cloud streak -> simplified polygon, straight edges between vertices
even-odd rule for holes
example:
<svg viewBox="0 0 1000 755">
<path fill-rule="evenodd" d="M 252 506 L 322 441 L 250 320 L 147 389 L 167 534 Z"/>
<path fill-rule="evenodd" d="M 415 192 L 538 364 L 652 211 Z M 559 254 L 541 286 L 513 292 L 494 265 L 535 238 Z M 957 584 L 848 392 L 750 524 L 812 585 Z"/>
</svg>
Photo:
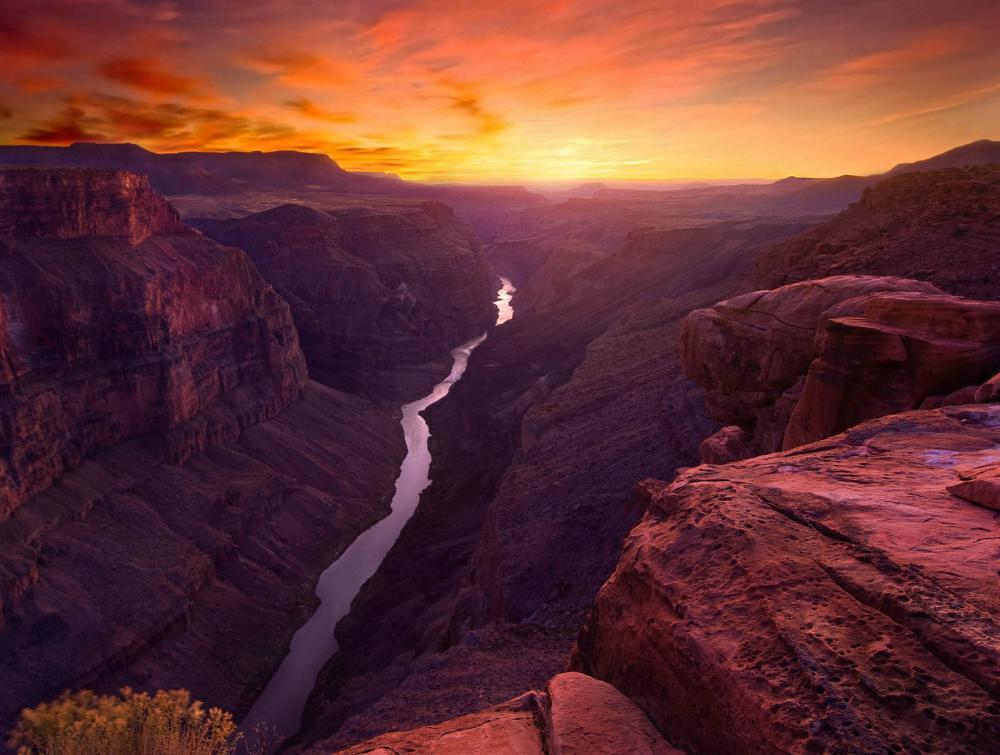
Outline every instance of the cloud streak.
<svg viewBox="0 0 1000 755">
<path fill-rule="evenodd" d="M 106 61 L 98 66 L 98 72 L 101 77 L 109 81 L 123 84 L 134 89 L 155 94 L 195 97 L 200 96 L 202 86 L 198 80 L 192 77 L 182 76 L 166 71 L 157 60 L 139 57 L 125 57 Z"/>
<path fill-rule="evenodd" d="M 991 0 L 907 0 L 908 13 L 900 13 L 898 0 L 695 0 L 683 3 L 640 0 L 511 0 L 503 5 L 452 0 L 371 0 L 323 5 L 311 0 L 177 0 L 150 3 L 137 0 L 11 0 L 14 6 L 0 23 L 0 99 L 12 112 L 0 121 L 0 140 L 53 144 L 85 139 L 137 141 L 152 149 L 309 149 L 327 152 L 350 168 L 395 171 L 407 177 L 452 180 L 765 176 L 867 172 L 991 134 L 1000 118 L 1000 6 Z"/>
</svg>

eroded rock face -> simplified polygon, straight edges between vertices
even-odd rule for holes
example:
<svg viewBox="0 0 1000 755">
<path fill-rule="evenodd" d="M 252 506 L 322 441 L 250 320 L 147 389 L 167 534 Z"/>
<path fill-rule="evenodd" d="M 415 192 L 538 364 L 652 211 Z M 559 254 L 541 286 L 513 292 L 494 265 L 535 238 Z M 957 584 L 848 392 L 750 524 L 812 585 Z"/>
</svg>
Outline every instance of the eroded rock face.
<svg viewBox="0 0 1000 755">
<path fill-rule="evenodd" d="M 847 315 L 861 313 L 866 297 L 874 293 L 908 291 L 940 293 L 933 285 L 912 280 L 864 276 L 838 276 L 793 284 L 771 291 L 756 291 L 720 302 L 712 307 L 693 311 L 686 317 L 681 334 L 681 351 L 684 370 L 689 377 L 706 389 L 705 401 L 716 419 L 746 428 L 758 453 L 780 449 L 788 419 L 797 399 L 798 385 L 816 355 L 816 332 L 832 313 Z"/>
<path fill-rule="evenodd" d="M 921 406 L 926 399 L 948 404 L 947 394 L 987 379 L 1000 363 L 1000 305 L 944 295 L 931 284 L 902 279 L 861 276 L 838 276 L 740 296 L 688 315 L 682 337 L 686 373 L 706 388 L 706 402 L 719 419 L 740 425 L 747 431 L 758 454 L 793 447 L 831 435 L 864 420 Z"/>
<path fill-rule="evenodd" d="M 287 305 L 239 250 L 223 247 L 179 225 L 169 205 L 151 192 L 145 180 L 126 173 L 98 171 L 17 171 L 0 172 L 0 202 L 18 209 L 18 223 L 0 238 L 0 362 L 0 450 L 0 521 L 93 452 L 145 433 L 155 433 L 172 462 L 181 462 L 213 442 L 235 439 L 242 428 L 272 416 L 299 394 L 306 377 L 305 364 Z M 28 210 L 47 196 L 48 204 L 34 212 Z"/>
<path fill-rule="evenodd" d="M 1000 608 L 997 598 L 998 512 L 952 492 L 972 475 L 983 480 L 1000 469 L 1000 406 L 989 404 L 904 413 L 869 421 L 841 435 L 797 450 L 723 466 L 704 466 L 687 471 L 652 495 L 650 511 L 628 537 L 619 566 L 601 591 L 578 643 L 574 666 L 610 682 L 640 705 L 675 744 L 697 752 L 925 752 L 980 753 L 1000 740 Z"/>
<path fill-rule="evenodd" d="M 431 201 L 374 209 L 362 207 L 327 211 L 290 204 L 237 220 L 198 220 L 195 224 L 216 240 L 245 249 L 263 274 L 289 302 L 300 334 L 312 377 L 334 387 L 377 394 L 385 392 L 386 373 L 405 365 L 417 365 L 435 359 L 455 346 L 484 332 L 495 318 L 493 273 L 471 231 L 445 206 Z"/>
<path fill-rule="evenodd" d="M 809 368 L 801 395 L 786 430 L 782 447 L 789 449 L 822 438 L 870 418 L 919 407 L 930 395 L 947 394 L 964 386 L 973 387 L 989 376 L 1000 363 L 1000 303 L 975 301 L 946 296 L 921 294 L 888 294 L 869 297 L 860 316 L 831 318 L 819 336 L 819 355 Z"/>
<path fill-rule="evenodd" d="M 680 751 L 669 745 L 639 708 L 609 684 L 580 673 L 570 672 L 555 676 L 544 691 L 527 693 L 492 709 L 406 732 L 391 733 L 339 752 L 343 755 L 361 755 L 365 753 L 424 753 L 428 755 L 622 755 L 683 755 Z M 329 750 L 318 747 L 310 751 L 318 754 Z"/>
<path fill-rule="evenodd" d="M 396 415 L 365 400 L 309 381 L 288 307 L 243 253 L 176 225 L 172 210 L 131 174 L 75 171 L 0 171 L 0 207 L 17 207 L 18 219 L 0 235 L 0 680 L 0 741 L 20 710 L 81 686 L 110 692 L 122 684 L 145 689 L 186 687 L 208 703 L 242 713 L 280 661 L 292 630 L 311 607 L 306 597 L 318 574 L 356 535 L 386 513 L 404 446 Z"/>
<path fill-rule="evenodd" d="M 145 176 L 121 170 L 47 169 L 8 169 L 0 171 L 0 237 L 60 239 L 101 238 L 122 238 L 136 245 L 154 234 L 178 233 L 183 230 L 178 214 L 165 199 L 154 192 Z"/>
</svg>

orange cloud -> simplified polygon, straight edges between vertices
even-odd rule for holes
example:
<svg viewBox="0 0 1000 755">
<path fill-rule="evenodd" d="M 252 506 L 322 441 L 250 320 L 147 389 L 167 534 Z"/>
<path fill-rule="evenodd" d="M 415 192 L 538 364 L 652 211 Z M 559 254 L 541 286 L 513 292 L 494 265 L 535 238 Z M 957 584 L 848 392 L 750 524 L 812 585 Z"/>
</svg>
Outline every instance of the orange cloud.
<svg viewBox="0 0 1000 755">
<path fill-rule="evenodd" d="M 152 149 L 306 148 L 325 151 L 351 169 L 391 170 L 411 179 L 464 180 L 766 176 L 872 171 L 983 136 L 995 136 L 1000 103 L 1000 6 L 993 0 L 908 0 L 905 14 L 896 0 L 692 0 L 682 3 L 645 0 L 514 0 L 502 4 L 456 0 L 377 0 L 324 4 L 309 0 L 86 0 L 31 0 L 0 21 L 0 99 L 17 110 L 0 123 L 0 140 L 52 141 L 91 138 L 138 141 Z"/>
<path fill-rule="evenodd" d="M 314 86 L 327 87 L 347 83 L 352 77 L 349 65 L 343 61 L 336 61 L 324 56 L 292 49 L 282 50 L 268 50 L 248 48 L 241 52 L 248 68 L 260 74 L 274 77 L 283 84 L 289 86 Z"/>
<path fill-rule="evenodd" d="M 484 135 L 496 134 L 508 128 L 510 124 L 500 116 L 490 111 L 483 105 L 481 96 L 460 85 L 453 85 L 458 92 L 451 96 L 451 107 L 456 110 L 465 114 L 471 118 L 476 125 L 478 133 Z"/>
<path fill-rule="evenodd" d="M 356 114 L 345 112 L 328 110 L 318 105 L 314 102 L 306 98 L 301 97 L 297 97 L 285 102 L 285 105 L 291 109 L 309 118 L 330 123 L 352 123 L 358 120 Z"/>
<path fill-rule="evenodd" d="M 893 74 L 956 55 L 973 47 L 977 37 L 975 29 L 965 25 L 926 31 L 896 47 L 866 54 L 844 61 L 834 66 L 828 71 L 823 83 L 833 88 L 853 88 L 870 85 L 891 78 Z"/>
</svg>

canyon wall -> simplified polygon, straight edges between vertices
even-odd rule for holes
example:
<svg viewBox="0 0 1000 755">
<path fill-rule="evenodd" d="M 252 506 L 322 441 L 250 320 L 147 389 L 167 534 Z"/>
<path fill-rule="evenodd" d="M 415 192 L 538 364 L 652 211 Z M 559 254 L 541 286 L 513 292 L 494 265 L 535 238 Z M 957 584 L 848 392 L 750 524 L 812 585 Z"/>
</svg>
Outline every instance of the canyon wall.
<svg viewBox="0 0 1000 755">
<path fill-rule="evenodd" d="M 873 207 L 863 201 L 830 223 L 746 221 L 634 230 L 616 253 L 603 246 L 616 232 L 595 213 L 584 237 L 551 245 L 544 232 L 533 241 L 544 258 L 515 295 L 515 320 L 492 333 L 449 398 L 428 412 L 434 436 L 432 485 L 396 546 L 337 631 L 343 652 L 329 664 L 311 706 L 303 748 L 326 752 L 392 730 L 410 729 L 481 711 L 529 689 L 540 689 L 565 666 L 575 637 L 574 667 L 609 681 L 646 711 L 670 744 L 695 752 L 835 751 L 840 738 L 868 753 L 930 743 L 965 751 L 980 737 L 996 737 L 995 702 L 974 688 L 983 680 L 968 662 L 923 698 L 913 689 L 936 678 L 927 664 L 996 657 L 978 622 L 996 620 L 986 577 L 993 514 L 982 509 L 996 498 L 988 450 L 994 421 L 989 407 L 890 414 L 919 406 L 954 404 L 962 396 L 995 396 L 994 304 L 955 296 L 974 296 L 977 269 L 964 267 L 950 277 L 925 254 L 933 281 L 869 276 L 861 263 L 849 275 L 749 294 L 755 270 L 793 243 L 867 211 L 860 224 L 877 223 Z M 703 440 L 714 438 L 719 461 L 753 455 L 752 424 L 767 406 L 783 404 L 771 434 L 780 449 L 798 399 L 808 397 L 795 422 L 809 432 L 796 445 L 881 415 L 889 430 L 870 446 L 845 435 L 787 452 L 788 461 L 768 461 L 768 494 L 781 484 L 787 466 L 790 489 L 757 513 L 754 499 L 727 520 L 734 494 L 722 483 L 709 504 L 693 499 L 676 528 L 690 537 L 661 559 L 662 537 L 630 559 L 632 543 L 648 529 L 672 527 L 664 482 L 634 483 L 651 474 L 666 479 L 697 460 Z M 956 644 L 947 652 L 911 644 L 894 651 L 908 630 L 872 616 L 890 646 L 886 652 L 867 637 L 852 649 L 857 628 L 879 599 L 833 593 L 843 578 L 797 571 L 796 562 L 825 541 L 878 571 L 898 568 L 930 591 L 938 569 L 972 543 L 975 565 L 944 599 L 973 605 L 956 616 Z M 885 493 L 885 513 L 874 503 L 860 520 L 839 502 L 846 520 L 827 533 L 825 491 L 838 501 Z M 743 625 L 720 609 L 744 562 L 739 548 L 761 564 L 732 600 Z M 783 579 L 815 627 L 782 624 Z M 920 463 L 960 459 L 974 465 L 919 481 Z M 464 727 L 461 717 L 412 734 L 414 752 L 440 734 Z M 922 541 L 936 520 L 945 528 L 939 555 L 924 564 Z M 715 418 L 706 409 L 704 392 L 682 373 L 684 362 L 732 389 L 703 380 Z M 686 316 L 700 307 L 709 324 L 697 337 L 683 336 Z M 724 482 L 730 465 L 683 473 L 699 480 Z M 747 427 L 720 428 L 721 408 L 741 412 Z M 810 644 L 830 640 L 830 653 L 850 655 L 842 668 Z M 877 550 L 895 536 L 894 516 L 906 524 L 897 550 Z M 994 231 L 996 216 L 986 214 L 969 240 Z M 699 604 L 702 571 L 719 596 Z M 708 507 L 712 530 L 697 538 L 701 506 Z M 620 537 L 640 518 L 616 571 Z M 705 610 L 706 638 L 684 616 Z M 510 270 L 527 271 L 525 256 L 514 250 Z M 841 271 L 834 254 L 817 277 Z M 905 178 L 933 185 L 942 179 L 935 173 Z M 910 267 L 886 265 L 874 272 L 899 275 Z M 582 636 L 577 635 L 597 590 L 599 595 Z M 968 422 L 978 428 L 964 446 L 961 429 Z M 898 207 L 900 229 L 911 222 L 904 203 Z M 980 501 L 955 510 L 959 494 Z M 968 170 L 951 175 L 959 193 Z M 648 202 L 632 219 L 651 217 Z M 755 527 L 770 522 L 757 541 Z M 369 746 L 395 746 L 378 738 Z"/>
<path fill-rule="evenodd" d="M 16 218 L 0 241 L 0 321 L 5 325 L 2 336 L 4 412 L 2 446 L 5 458 L 0 493 L 0 520 L 5 519 L 22 503 L 93 452 L 141 434 L 159 430 L 168 460 L 181 462 L 213 441 L 235 439 L 242 427 L 273 415 L 299 394 L 307 373 L 287 306 L 240 251 L 219 246 L 182 227 L 169 205 L 151 193 L 147 180 L 129 173 L 13 170 L 2 173 L 3 216 Z"/>
<path fill-rule="evenodd" d="M 642 513 L 628 502 L 634 481 L 651 474 L 666 475 L 696 460 L 698 441 L 717 427 L 705 411 L 699 389 L 684 378 L 679 366 L 678 329 L 686 312 L 727 292 L 727 276 L 749 268 L 755 249 L 802 229 L 801 223 L 717 224 L 697 230 L 660 229 L 634 232 L 617 254 L 579 271 L 572 253 L 565 260 L 564 296 L 554 297 L 541 281 L 515 293 L 515 318 L 492 333 L 473 355 L 465 376 L 445 401 L 427 411 L 432 431 L 432 484 L 393 550 L 337 629 L 342 651 L 331 663 L 311 709 L 310 735 L 326 734 L 323 747 L 339 747 L 390 729 L 410 728 L 479 709 L 541 686 L 563 668 L 588 605 L 617 560 L 621 539 Z"/>
<path fill-rule="evenodd" d="M 151 191 L 147 179 L 120 171 L 10 170 L 0 172 L 0 351 L 0 427 L 4 458 L 0 543 L 0 727 L 6 729 L 20 709 L 76 687 L 185 687 L 210 704 L 244 711 L 284 654 L 292 629 L 311 607 L 311 588 L 319 571 L 362 530 L 386 513 L 403 448 L 396 413 L 309 381 L 289 308 L 241 251 L 220 245 L 181 225 L 171 207 Z"/>
<path fill-rule="evenodd" d="M 684 359 L 719 419 L 744 423 L 719 432 L 702 447 L 723 462 L 783 447 L 784 452 L 684 471 L 671 483 L 647 479 L 635 492 L 648 511 L 628 536 L 616 571 L 603 586 L 578 640 L 571 667 L 608 681 L 641 707 L 673 744 L 691 752 L 984 752 L 1000 739 L 1000 603 L 997 599 L 1000 410 L 993 387 L 1000 364 L 997 303 L 947 295 L 931 283 L 895 278 L 840 275 L 747 294 L 690 315 L 684 329 Z M 875 270 L 908 271 L 916 260 L 939 286 L 975 292 L 982 268 L 949 269 L 960 247 L 885 258 L 872 248 L 854 246 L 809 262 L 825 274 L 875 258 Z M 969 171 L 906 176 L 906 188 L 965 195 Z M 835 220 L 797 238 L 827 234 L 840 223 L 871 227 L 881 215 L 878 202 L 863 201 Z M 933 225 L 921 200 L 894 206 L 899 228 Z M 997 215 L 978 216 L 975 202 L 968 208 L 981 234 L 995 234 Z M 781 243 L 760 258 L 768 266 L 796 240 Z M 893 193 L 900 179 L 892 179 L 871 194 Z M 986 270 L 997 264 L 999 246 L 984 257 Z"/>
<path fill-rule="evenodd" d="M 753 269 L 752 284 L 755 288 L 775 288 L 788 283 L 843 274 L 886 275 L 917 279 L 934 284 L 948 293 L 979 299 L 997 299 L 1000 265 L 995 251 L 1000 244 L 1000 229 L 995 221 L 1000 212 L 1000 163 L 896 175 L 867 190 L 857 203 L 827 222 L 774 246 L 758 259 Z"/>
<path fill-rule="evenodd" d="M 475 237 L 447 206 L 433 202 L 322 210 L 298 205 L 286 205 L 241 219 L 195 221 L 196 225 L 216 240 L 245 249 L 266 279 L 272 283 L 290 304 L 312 377 L 330 386 L 379 397 L 411 400 L 426 392 L 435 378 L 418 380 L 412 385 L 398 383 L 400 373 L 439 358 L 451 348 L 482 334 L 494 320 L 495 277 Z"/>
</svg>

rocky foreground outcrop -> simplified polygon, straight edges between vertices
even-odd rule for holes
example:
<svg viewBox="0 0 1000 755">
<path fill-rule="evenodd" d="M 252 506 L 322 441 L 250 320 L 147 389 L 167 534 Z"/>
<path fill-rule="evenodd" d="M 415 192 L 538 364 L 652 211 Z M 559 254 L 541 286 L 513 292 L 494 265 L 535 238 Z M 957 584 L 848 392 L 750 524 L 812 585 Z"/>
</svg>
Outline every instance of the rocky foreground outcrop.
<svg viewBox="0 0 1000 755">
<path fill-rule="evenodd" d="M 640 709 L 610 685 L 580 673 L 568 672 L 553 677 L 544 690 L 529 692 L 495 708 L 411 731 L 391 733 L 341 751 L 341 755 L 362 755 L 366 753 L 411 753 L 425 755 L 619 755 L 683 755 L 666 741 Z M 316 753 L 329 751 L 318 746 Z"/>
<path fill-rule="evenodd" d="M 689 314 L 682 333 L 684 363 L 687 374 L 706 389 L 706 400 L 717 418 L 743 431 L 728 427 L 705 444 L 703 459 L 721 461 L 795 447 L 834 434 L 864 420 L 919 407 L 929 400 L 940 406 L 952 392 L 984 382 L 1000 368 L 1000 303 L 948 296 L 931 284 L 905 279 L 865 276 L 836 276 L 743 295 Z M 723 435 L 733 456 L 726 458 L 720 443 Z"/>
<path fill-rule="evenodd" d="M 494 275 L 475 237 L 447 206 L 434 202 L 324 210 L 290 204 L 237 220 L 199 220 L 194 223 L 211 237 L 246 250 L 258 268 L 290 304 L 312 377 L 334 387 L 379 396 L 415 398 L 429 387 L 422 382 L 414 387 L 394 385 L 398 371 L 436 359 L 453 347 L 484 332 L 494 320 Z"/>
<path fill-rule="evenodd" d="M 20 709 L 75 687 L 189 688 L 196 697 L 237 712 L 244 710 L 279 662 L 293 628 L 310 605 L 309 590 L 320 570 L 362 530 L 386 513 L 403 446 L 396 416 L 359 398 L 309 382 L 289 308 L 241 251 L 219 245 L 180 225 L 174 212 L 141 177 L 120 171 L 0 171 L 0 396 L 0 680 L 0 729 L 5 731 Z"/>
<path fill-rule="evenodd" d="M 867 422 L 819 443 L 726 466 L 702 466 L 683 473 L 672 483 L 644 482 L 649 512 L 627 538 L 619 565 L 598 596 L 578 643 L 574 666 L 607 681 L 638 704 L 674 743 L 692 752 L 989 753 L 1000 740 L 1000 606 L 997 589 L 999 515 L 967 483 L 1000 471 L 1000 405 L 985 404 L 897 414 Z"/>
</svg>

